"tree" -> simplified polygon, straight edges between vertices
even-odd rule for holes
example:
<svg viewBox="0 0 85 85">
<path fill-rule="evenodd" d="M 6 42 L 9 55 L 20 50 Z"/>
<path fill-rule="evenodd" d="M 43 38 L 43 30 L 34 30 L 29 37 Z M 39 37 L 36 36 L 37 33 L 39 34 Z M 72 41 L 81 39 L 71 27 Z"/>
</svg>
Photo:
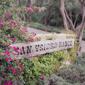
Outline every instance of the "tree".
<svg viewBox="0 0 85 85">
<path fill-rule="evenodd" d="M 85 0 L 79 0 L 79 4 L 81 4 L 82 13 L 81 14 L 82 15 L 82 20 L 81 20 L 81 23 L 77 27 L 75 27 L 75 23 L 74 24 L 72 18 L 69 16 L 67 11 L 65 7 L 65 3 L 64 3 L 65 1 L 64 0 L 60 0 L 60 3 L 61 3 L 61 13 L 63 18 L 63 23 L 64 23 L 65 30 L 69 30 L 69 28 L 68 28 L 68 23 L 70 26 L 72 31 L 75 32 L 77 34 L 77 38 L 80 44 L 79 45 L 79 48 L 78 48 L 78 55 L 81 47 L 80 45 L 82 40 L 82 35 L 83 35 L 83 32 L 85 27 Z M 75 1 L 75 0 L 74 0 Z M 77 17 L 76 17 L 77 18 Z M 77 19 L 76 20 L 77 20 Z M 76 21 L 75 22 L 76 22 Z"/>
</svg>

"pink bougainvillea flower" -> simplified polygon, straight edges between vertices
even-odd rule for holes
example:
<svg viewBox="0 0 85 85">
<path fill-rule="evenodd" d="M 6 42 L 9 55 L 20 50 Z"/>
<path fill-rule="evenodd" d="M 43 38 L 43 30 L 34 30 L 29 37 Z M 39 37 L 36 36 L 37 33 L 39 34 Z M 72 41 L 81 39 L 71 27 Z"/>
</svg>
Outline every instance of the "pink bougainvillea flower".
<svg viewBox="0 0 85 85">
<path fill-rule="evenodd" d="M 41 57 L 40 55 L 39 58 Z"/>
<path fill-rule="evenodd" d="M 20 69 L 22 66 L 22 64 L 20 64 Z"/>
<path fill-rule="evenodd" d="M 11 26 L 11 24 L 8 25 Z"/>
<path fill-rule="evenodd" d="M 28 7 L 25 8 L 28 9 Z"/>
<path fill-rule="evenodd" d="M 43 75 L 41 79 L 43 79 L 44 81 L 44 77 Z"/>
<path fill-rule="evenodd" d="M 33 6 L 34 5 L 29 6 L 32 8 Z"/>
<path fill-rule="evenodd" d="M 19 61 L 17 64 L 19 65 Z"/>
<path fill-rule="evenodd" d="M 21 27 L 21 25 L 18 25 L 18 27 Z"/>
<path fill-rule="evenodd" d="M 22 71 L 25 71 L 23 70 L 25 69 L 21 68 Z"/>
<path fill-rule="evenodd" d="M 11 83 L 11 80 L 8 80 L 8 83 Z"/>
<path fill-rule="evenodd" d="M 6 53 L 4 53 L 4 58 L 6 55 Z"/>
<path fill-rule="evenodd" d="M 19 74 L 20 77 L 23 77 L 21 76 L 23 75 Z"/>
<path fill-rule="evenodd" d="M 18 77 L 18 75 L 14 75 L 17 77 Z"/>
<path fill-rule="evenodd" d="M 26 12 L 29 10 L 25 9 Z"/>
<path fill-rule="evenodd" d="M 55 72 L 58 68 L 59 67 L 55 67 Z"/>
<path fill-rule="evenodd" d="M 12 65 L 8 66 L 11 67 L 12 67 Z"/>
<path fill-rule="evenodd" d="M 37 36 L 35 35 L 37 34 L 33 34 L 33 37 Z"/>
<path fill-rule="evenodd" d="M 8 59 L 11 61 L 13 61 L 13 59 L 11 58 Z"/>
<path fill-rule="evenodd" d="M 17 39 L 15 38 L 13 39 L 11 40 L 14 41 Z"/>
<path fill-rule="evenodd" d="M 8 17 L 5 18 L 8 19 Z"/>
<path fill-rule="evenodd" d="M 13 73 L 17 73 L 15 69 L 16 68 L 12 68 L 11 70 Z"/>
<path fill-rule="evenodd" d="M 17 23 L 13 22 L 14 25 L 17 25 L 15 24 Z"/>
<path fill-rule="evenodd" d="M 3 27 L 5 26 L 3 25 L 2 23 L 0 26 Z"/>
<path fill-rule="evenodd" d="M 8 16 L 8 14 L 5 14 L 5 16 Z"/>
<path fill-rule="evenodd" d="M 7 72 L 6 75 L 4 75 L 5 78 L 7 76 Z"/>
<path fill-rule="evenodd" d="M 35 39 L 38 40 L 38 38 Z"/>
<path fill-rule="evenodd" d="M 34 10 L 38 10 L 38 8 L 34 8 Z"/>
<path fill-rule="evenodd" d="M 17 48 L 13 46 L 13 51 L 18 51 L 18 48 Z"/>
<path fill-rule="evenodd" d="M 61 61 L 64 62 L 64 60 Z"/>
<path fill-rule="evenodd" d="M 18 57 L 17 55 L 16 57 Z"/>
<path fill-rule="evenodd" d="M 44 80 L 44 76 L 45 75 L 41 74 L 42 77 L 40 78 Z"/>
<path fill-rule="evenodd" d="M 13 24 L 13 20 L 9 20 L 12 22 Z"/>
<path fill-rule="evenodd" d="M 8 60 L 7 56 L 6 58 L 5 56 L 5 60 Z"/>
<path fill-rule="evenodd" d="M 23 32 L 21 29 L 20 32 Z"/>
<path fill-rule="evenodd" d="M 7 38 L 10 39 L 10 37 Z"/>
<path fill-rule="evenodd" d="M 3 76 L 4 72 L 4 70 L 2 73 Z"/>
<path fill-rule="evenodd" d="M 43 74 L 40 75 L 43 76 Z"/>
<path fill-rule="evenodd" d="M 21 48 L 20 51 L 21 52 L 22 52 Z"/>
<path fill-rule="evenodd" d="M 7 45 L 10 46 L 12 44 Z"/>
<path fill-rule="evenodd" d="M 11 54 L 15 56 L 15 53 L 14 52 Z"/>
<path fill-rule="evenodd" d="M 28 38 L 31 39 L 31 37 Z"/>
<path fill-rule="evenodd" d="M 29 9 L 30 12 L 32 12 L 32 9 Z"/>
<path fill-rule="evenodd" d="M 12 29 L 12 26 L 9 28 Z"/>
<path fill-rule="evenodd" d="M 2 23 L 5 23 L 3 22 L 5 21 L 1 20 Z"/>
<path fill-rule="evenodd" d="M 34 42 L 34 39 L 31 39 L 32 42 Z"/>
<path fill-rule="evenodd" d="M 27 28 L 26 30 L 25 28 L 25 32 L 28 32 Z"/>
<path fill-rule="evenodd" d="M 3 39 L 2 37 L 1 39 Z"/>
<path fill-rule="evenodd" d="M 0 33 L 0 35 L 1 35 L 1 34 Z"/>
<path fill-rule="evenodd" d="M 15 12 L 18 12 L 16 9 Z"/>
<path fill-rule="evenodd" d="M 9 68 L 8 68 L 9 70 L 11 69 Z"/>
<path fill-rule="evenodd" d="M 12 48 L 12 46 L 8 46 L 11 48 Z"/>
<path fill-rule="evenodd" d="M 5 14 L 5 16 L 11 16 L 9 14 Z"/>
</svg>

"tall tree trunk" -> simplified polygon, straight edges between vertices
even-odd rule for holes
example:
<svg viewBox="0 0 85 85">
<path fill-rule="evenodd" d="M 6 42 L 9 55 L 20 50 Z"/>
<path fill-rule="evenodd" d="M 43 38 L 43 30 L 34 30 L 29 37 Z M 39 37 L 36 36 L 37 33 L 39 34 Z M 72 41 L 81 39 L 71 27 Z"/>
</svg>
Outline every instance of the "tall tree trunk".
<svg viewBox="0 0 85 85">
<path fill-rule="evenodd" d="M 78 55 L 80 55 L 80 52 L 79 51 L 80 51 L 82 39 L 83 33 L 85 26 L 85 0 L 79 0 L 81 4 L 82 8 L 82 20 L 79 26 L 78 27 L 77 26 L 75 30 L 75 26 L 76 20 L 74 24 L 73 23 L 72 19 L 69 17 L 67 12 L 65 8 L 63 7 L 65 7 L 64 4 L 64 0 L 60 0 L 61 6 L 61 12 L 63 19 L 64 26 L 66 30 L 68 30 L 68 26 L 67 25 L 69 21 L 69 23 L 72 29 L 78 36 L 79 37 L 77 37 L 79 41 Z M 67 21 L 68 19 L 68 22 Z"/>
<path fill-rule="evenodd" d="M 65 13 L 64 2 L 64 0 L 60 0 L 61 6 L 61 12 L 63 19 L 64 26 L 66 30 L 68 30 L 67 21 Z"/>
<path fill-rule="evenodd" d="M 26 7 L 30 7 L 31 1 L 32 0 L 27 0 L 27 4 Z"/>
<path fill-rule="evenodd" d="M 82 23 L 80 31 L 78 37 L 79 41 L 79 45 L 78 49 L 79 47 L 78 51 L 78 55 L 81 55 L 80 52 L 81 45 L 83 33 L 85 26 L 85 4 L 83 2 L 82 5 Z"/>
</svg>

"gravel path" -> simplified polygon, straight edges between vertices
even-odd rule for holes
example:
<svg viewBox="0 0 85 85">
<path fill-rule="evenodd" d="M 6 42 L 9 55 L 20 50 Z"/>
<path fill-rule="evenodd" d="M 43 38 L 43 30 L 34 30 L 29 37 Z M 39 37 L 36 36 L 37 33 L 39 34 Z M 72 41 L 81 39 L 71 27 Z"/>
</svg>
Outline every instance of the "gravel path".
<svg viewBox="0 0 85 85">
<path fill-rule="evenodd" d="M 37 29 L 29 27 L 27 28 L 29 32 L 30 33 L 34 33 L 39 34 L 43 33 L 47 34 L 51 32 L 48 32 Z M 85 41 L 82 41 L 81 45 L 82 49 L 81 47 L 81 52 L 85 52 Z"/>
</svg>

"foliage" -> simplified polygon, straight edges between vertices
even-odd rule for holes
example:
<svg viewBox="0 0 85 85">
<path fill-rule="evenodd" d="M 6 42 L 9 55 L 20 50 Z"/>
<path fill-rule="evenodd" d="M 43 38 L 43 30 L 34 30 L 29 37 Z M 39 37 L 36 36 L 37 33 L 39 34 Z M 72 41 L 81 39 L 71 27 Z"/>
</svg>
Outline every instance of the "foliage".
<svg viewBox="0 0 85 85">
<path fill-rule="evenodd" d="M 44 80 L 40 80 L 38 84 L 39 85 L 84 85 L 85 83 L 85 66 L 84 68 L 85 62 L 85 54 L 84 52 L 82 57 L 80 56 L 75 57 L 77 58 L 73 64 L 72 65 L 61 68 L 58 72 L 56 76 L 56 74 L 51 75 L 50 78 L 46 77 L 45 78 Z"/>
<path fill-rule="evenodd" d="M 61 32 L 62 28 L 58 28 L 50 26 L 46 27 L 42 24 L 38 23 L 30 23 L 29 26 L 34 28 L 46 31 L 50 32 L 54 32 L 59 33 Z"/>
<path fill-rule="evenodd" d="M 10 0 L 1 1 L 4 2 L 4 5 L 3 5 L 0 3 L 2 9 L 0 13 L 0 70 L 0 76 L 2 79 L 2 85 L 18 85 L 16 84 L 23 85 L 35 85 L 40 79 L 42 80 L 44 79 L 44 75 L 46 76 L 50 76 L 53 72 L 57 72 L 61 65 L 63 65 L 63 62 L 69 59 L 68 58 L 67 50 L 65 50 L 57 52 L 49 53 L 51 54 L 41 55 L 36 57 L 35 56 L 33 60 L 25 59 L 18 59 L 18 57 L 14 51 L 18 51 L 19 50 L 15 47 L 11 47 L 11 44 L 21 42 L 32 42 L 41 40 L 39 39 L 34 39 L 34 36 L 36 36 L 36 34 L 30 35 L 28 34 L 28 30 L 24 28 L 23 27 L 23 22 L 22 24 L 19 17 L 20 11 L 21 13 L 23 12 L 28 13 L 25 11 L 29 11 L 30 9 L 30 12 L 34 10 L 35 8 L 39 10 L 40 8 L 35 7 L 37 6 L 33 6 L 31 9 L 27 7 L 28 8 L 24 7 L 19 8 L 15 6 L 15 7 L 12 7 L 12 3 L 14 6 L 13 2 L 10 2 Z M 21 51 L 20 49 L 19 51 Z M 67 59 L 66 57 L 67 55 Z M 11 7 L 13 8 L 10 8 Z M 3 9 L 4 8 L 6 9 Z"/>
<path fill-rule="evenodd" d="M 10 79 L 11 83 L 15 84 L 20 82 L 20 85 L 22 84 L 23 85 L 23 84 L 28 85 L 35 85 L 35 82 L 37 85 L 37 83 L 40 79 L 43 80 L 44 78 L 44 76 L 48 76 L 48 77 L 52 75 L 53 73 L 58 71 L 61 65 L 62 66 L 64 64 L 63 62 L 68 60 L 68 56 L 69 58 L 67 51 L 67 50 L 60 51 L 56 52 L 50 53 L 47 54 L 34 57 L 34 59 L 30 61 L 29 59 L 17 59 L 17 56 L 16 59 L 18 60 L 13 60 L 12 57 L 14 58 L 14 52 L 13 54 L 14 47 L 13 49 L 9 47 L 10 45 L 8 46 L 3 48 L 3 46 L 1 46 L 1 52 L 5 52 L 0 54 L 1 55 L 0 59 L 1 59 L 0 67 L 2 70 L 0 71 L 0 75 L 1 75 L 3 79 L 2 80 L 2 85 L 5 83 L 8 83 L 8 79 L 9 81 Z M 11 32 L 6 30 L 5 35 L 4 33 L 5 37 L 7 37 L 8 38 L 8 35 L 6 35 L 9 34 L 10 38 L 11 44 L 12 43 L 13 43 L 14 43 L 17 39 L 17 42 L 21 42 L 22 41 L 18 36 L 18 35 L 14 35 L 15 34 L 14 30 L 13 30 L 9 28 L 9 27 L 6 23 L 6 27 L 7 27 L 10 29 L 8 30 L 12 30 L 12 35 Z M 15 29 L 16 32 L 17 30 L 18 34 L 20 33 L 20 34 L 23 38 L 24 41 L 29 39 L 25 38 L 27 37 L 24 37 L 22 32 L 21 33 L 17 27 Z M 30 36 L 30 40 L 31 39 L 30 42 L 32 42 L 31 40 L 36 41 L 33 37 L 34 35 L 33 33 L 33 36 Z M 16 40 L 15 40 L 12 42 L 12 40 L 11 39 L 15 39 L 13 38 L 16 36 Z M 3 32 L 5 31 L 4 27 L 1 27 Z M 8 40 L 7 38 L 6 43 L 9 42 L 9 39 Z M 4 41 L 4 38 L 1 34 L 1 39 L 2 37 Z M 28 32 L 24 33 L 25 34 L 30 35 L 27 33 Z M 5 26 L 4 23 L 3 26 Z M 1 44 L 4 45 L 4 43 Z M 5 57 L 2 56 L 4 55 Z M 6 32 L 8 33 L 7 34 L 6 33 Z M 8 50 L 5 50 L 6 49 Z M 71 58 L 70 59 L 71 61 Z"/>
</svg>

